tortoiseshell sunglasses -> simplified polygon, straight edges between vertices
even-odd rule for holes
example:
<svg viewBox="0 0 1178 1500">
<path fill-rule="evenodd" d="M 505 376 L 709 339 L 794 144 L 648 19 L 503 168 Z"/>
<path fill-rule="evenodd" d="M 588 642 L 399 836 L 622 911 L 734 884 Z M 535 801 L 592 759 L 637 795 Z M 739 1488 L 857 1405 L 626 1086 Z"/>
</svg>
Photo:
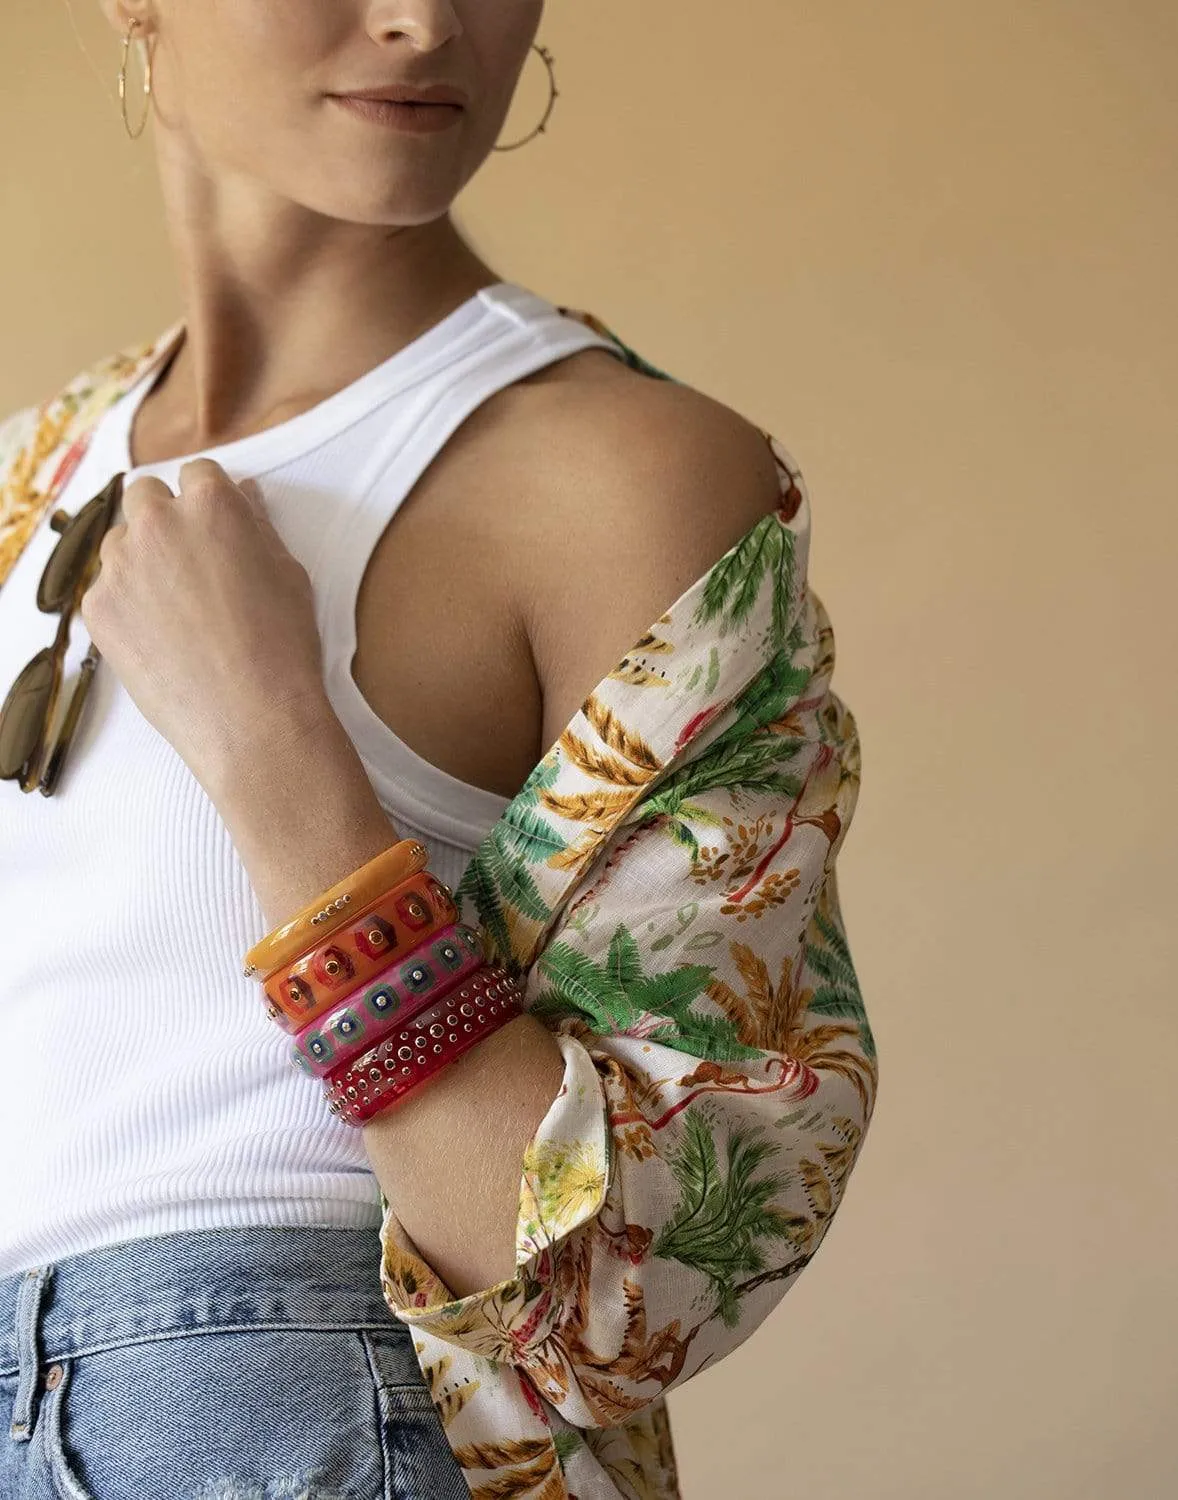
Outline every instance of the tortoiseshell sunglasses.
<svg viewBox="0 0 1178 1500">
<path fill-rule="evenodd" d="M 98 569 L 99 545 L 112 523 L 122 496 L 124 475 L 121 471 L 72 518 L 61 508 L 53 512 L 49 524 L 60 536 L 37 587 L 37 606 L 44 613 L 61 615 L 55 641 L 32 659 L 16 679 L 0 711 L 0 780 L 19 780 L 23 792 L 39 789 L 44 796 L 52 796 L 74 736 L 100 654 L 93 642 L 81 664 L 79 678 L 59 732 L 49 751 L 43 772 L 38 771 L 46 748 L 45 740 L 57 706 L 73 616 Z"/>
</svg>

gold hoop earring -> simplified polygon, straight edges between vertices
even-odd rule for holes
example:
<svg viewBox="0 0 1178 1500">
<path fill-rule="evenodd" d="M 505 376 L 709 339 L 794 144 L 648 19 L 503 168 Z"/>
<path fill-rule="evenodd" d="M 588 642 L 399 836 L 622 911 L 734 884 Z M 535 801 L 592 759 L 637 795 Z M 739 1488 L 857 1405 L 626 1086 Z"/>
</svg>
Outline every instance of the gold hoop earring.
<svg viewBox="0 0 1178 1500">
<path fill-rule="evenodd" d="M 538 51 L 548 70 L 550 87 L 550 97 L 548 106 L 540 123 L 529 135 L 518 141 L 505 146 L 496 145 L 492 149 L 496 151 L 510 151 L 524 145 L 538 134 L 545 131 L 547 122 L 553 110 L 558 93 L 556 86 L 553 65 L 553 55 L 544 47 L 534 43 L 532 50 Z"/>
<path fill-rule="evenodd" d="M 143 97 L 145 102 L 143 115 L 137 130 L 133 129 L 128 118 L 127 103 L 127 66 L 130 48 L 134 32 L 140 23 L 137 19 L 132 19 L 123 38 L 122 60 L 118 77 L 118 89 L 123 122 L 127 135 L 132 139 L 138 139 L 144 131 L 151 109 L 152 87 L 152 74 L 150 46 L 145 40 L 144 86 Z"/>
</svg>

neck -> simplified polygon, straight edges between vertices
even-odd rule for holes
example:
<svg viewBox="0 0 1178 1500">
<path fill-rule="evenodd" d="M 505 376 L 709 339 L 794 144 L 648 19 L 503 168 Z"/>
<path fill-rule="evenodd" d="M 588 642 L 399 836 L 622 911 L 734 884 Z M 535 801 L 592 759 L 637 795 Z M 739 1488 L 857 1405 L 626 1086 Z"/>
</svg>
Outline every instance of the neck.
<svg viewBox="0 0 1178 1500">
<path fill-rule="evenodd" d="M 232 202 L 232 191 L 220 186 L 215 204 L 197 191 L 169 191 L 164 173 L 168 222 L 182 294 L 183 341 L 141 409 L 151 434 L 143 462 L 171 453 L 193 452 L 241 437 L 299 414 L 405 347 L 481 288 L 502 279 L 468 248 L 447 214 L 427 224 L 392 228 L 335 221 L 291 203 Z"/>
</svg>

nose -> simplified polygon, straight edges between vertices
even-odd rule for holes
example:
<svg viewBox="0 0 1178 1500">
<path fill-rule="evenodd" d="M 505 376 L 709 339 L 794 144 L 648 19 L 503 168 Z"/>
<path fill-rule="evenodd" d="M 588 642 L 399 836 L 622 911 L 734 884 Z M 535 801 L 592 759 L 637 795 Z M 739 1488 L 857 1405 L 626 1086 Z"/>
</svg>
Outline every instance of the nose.
<svg viewBox="0 0 1178 1500">
<path fill-rule="evenodd" d="M 402 35 L 409 37 L 416 50 L 430 52 L 462 34 L 462 27 L 451 0 L 373 0 L 368 9 L 367 31 L 375 41 L 383 43 Z"/>
</svg>

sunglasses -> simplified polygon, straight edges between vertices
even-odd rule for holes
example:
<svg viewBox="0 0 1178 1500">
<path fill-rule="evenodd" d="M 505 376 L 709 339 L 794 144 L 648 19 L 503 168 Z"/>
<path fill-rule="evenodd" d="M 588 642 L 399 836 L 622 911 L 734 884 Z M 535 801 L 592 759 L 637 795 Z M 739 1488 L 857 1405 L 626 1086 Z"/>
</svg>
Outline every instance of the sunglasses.
<svg viewBox="0 0 1178 1500">
<path fill-rule="evenodd" d="M 51 747 L 45 743 L 60 695 L 71 620 L 99 568 L 98 549 L 116 514 L 123 490 L 124 473 L 119 473 L 73 517 L 58 508 L 48 523 L 60 535 L 37 588 L 37 606 L 42 612 L 61 615 L 54 643 L 38 653 L 19 674 L 0 710 L 0 780 L 19 780 L 22 792 L 39 789 L 44 796 L 53 795 L 80 718 L 100 655 L 92 641 L 81 664 L 80 675 L 59 732 Z M 39 769 L 48 749 L 44 770 Z"/>
</svg>

